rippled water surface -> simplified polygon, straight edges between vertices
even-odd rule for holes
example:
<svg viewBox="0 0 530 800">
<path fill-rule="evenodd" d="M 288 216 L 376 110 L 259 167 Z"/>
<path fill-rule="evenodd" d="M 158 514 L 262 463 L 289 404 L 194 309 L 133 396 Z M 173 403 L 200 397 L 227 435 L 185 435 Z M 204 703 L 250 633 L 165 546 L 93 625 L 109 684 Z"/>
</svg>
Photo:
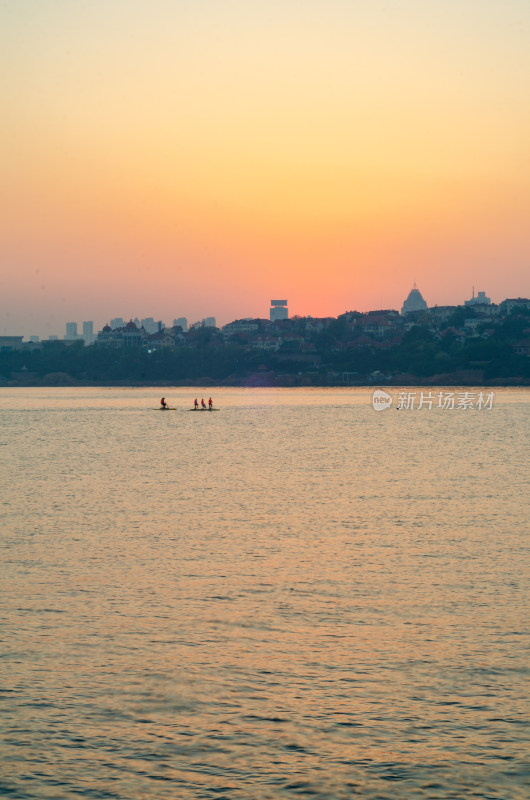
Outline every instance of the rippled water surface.
<svg viewBox="0 0 530 800">
<path fill-rule="evenodd" d="M 0 389 L 1 518 L 0 795 L 13 798 L 230 799 L 275 800 L 286 798 L 528 798 L 528 606 L 528 468 L 530 391 L 498 389 L 492 410 L 373 411 L 368 389 L 214 390 L 219 413 L 187 413 L 196 390 L 165 389 L 175 413 L 158 413 L 159 389 L 9 389 Z"/>
</svg>

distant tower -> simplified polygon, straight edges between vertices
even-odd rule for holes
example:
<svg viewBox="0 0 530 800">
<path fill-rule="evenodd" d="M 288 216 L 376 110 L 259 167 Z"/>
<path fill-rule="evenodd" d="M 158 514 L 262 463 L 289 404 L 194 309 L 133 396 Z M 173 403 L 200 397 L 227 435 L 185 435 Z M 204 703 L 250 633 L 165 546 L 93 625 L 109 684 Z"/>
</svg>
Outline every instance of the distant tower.
<svg viewBox="0 0 530 800">
<path fill-rule="evenodd" d="M 175 318 L 173 321 L 173 326 L 176 327 L 181 327 L 183 331 L 187 331 L 188 327 L 188 325 L 187 318 L 182 317 L 180 318 Z"/>
<path fill-rule="evenodd" d="M 270 321 L 284 320 L 288 319 L 288 315 L 287 300 L 271 300 L 270 317 Z"/>
<path fill-rule="evenodd" d="M 86 345 L 90 345 L 94 342 L 93 321 L 83 321 L 83 334 L 82 336 Z"/>
<path fill-rule="evenodd" d="M 479 291 L 477 296 L 475 296 L 474 285 L 473 288 L 472 298 L 463 302 L 466 307 L 474 306 L 491 305 L 491 299 L 485 295 L 485 291 Z"/>
<path fill-rule="evenodd" d="M 413 288 L 404 302 L 401 310 L 401 314 L 404 315 L 411 312 L 426 310 L 428 307 L 420 292 L 417 288 L 414 282 Z"/>
<path fill-rule="evenodd" d="M 77 329 L 77 322 L 66 322 L 66 331 L 65 340 L 74 340 L 78 338 Z"/>
</svg>

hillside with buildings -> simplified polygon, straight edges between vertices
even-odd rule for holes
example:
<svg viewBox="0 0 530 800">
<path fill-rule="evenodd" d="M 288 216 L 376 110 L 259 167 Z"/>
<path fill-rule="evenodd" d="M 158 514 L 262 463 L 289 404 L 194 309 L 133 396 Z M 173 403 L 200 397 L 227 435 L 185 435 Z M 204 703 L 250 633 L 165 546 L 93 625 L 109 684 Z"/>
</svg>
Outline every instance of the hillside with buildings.
<svg viewBox="0 0 530 800">
<path fill-rule="evenodd" d="M 451 384 L 530 385 L 530 299 L 509 298 L 496 305 L 482 291 L 460 306 L 428 306 L 415 285 L 400 310 L 386 309 L 366 312 L 348 311 L 335 318 L 289 317 L 286 300 L 272 300 L 269 318 L 246 318 L 233 321 L 218 329 L 212 317 L 188 327 L 185 318 L 176 319 L 170 328 L 153 320 L 113 320 L 95 335 L 85 322 L 84 333 L 92 337 L 89 345 L 71 325 L 64 340 L 24 342 L 22 336 L 0 337 L 0 382 L 4 385 L 55 385 L 170 384 L 278 385 Z"/>
</svg>

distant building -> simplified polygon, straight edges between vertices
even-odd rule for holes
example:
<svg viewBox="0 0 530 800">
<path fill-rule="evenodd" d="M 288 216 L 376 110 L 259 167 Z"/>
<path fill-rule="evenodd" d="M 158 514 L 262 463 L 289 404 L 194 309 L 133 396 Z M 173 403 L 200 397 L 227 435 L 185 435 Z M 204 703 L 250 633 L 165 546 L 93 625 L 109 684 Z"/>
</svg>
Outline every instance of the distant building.
<svg viewBox="0 0 530 800">
<path fill-rule="evenodd" d="M 177 318 L 173 320 L 173 327 L 181 327 L 183 331 L 187 331 L 188 327 L 188 323 L 187 318 L 181 317 L 182 318 Z"/>
<path fill-rule="evenodd" d="M 83 321 L 83 331 L 82 338 L 84 339 L 85 345 L 89 345 L 93 343 L 95 339 L 94 335 L 93 326 L 93 321 Z"/>
<path fill-rule="evenodd" d="M 139 346 L 141 343 L 143 338 L 141 332 L 137 327 L 135 323 L 131 320 L 122 328 L 122 336 L 124 345 L 129 346 Z"/>
<path fill-rule="evenodd" d="M 32 343 L 39 343 L 40 341 L 40 337 L 37 335 L 30 335 L 29 340 Z"/>
<path fill-rule="evenodd" d="M 510 314 L 514 308 L 522 307 L 530 310 L 530 299 L 526 298 L 507 298 L 499 304 L 499 306 L 503 314 Z"/>
<path fill-rule="evenodd" d="M 124 326 L 124 322 L 123 318 L 113 318 L 115 319 L 111 319 L 109 324 L 112 329 L 120 328 Z"/>
<path fill-rule="evenodd" d="M 258 331 L 259 325 L 259 319 L 245 318 L 246 319 L 236 320 L 223 326 L 222 331 L 225 336 L 230 336 L 237 333 L 242 333 L 249 334 Z"/>
<path fill-rule="evenodd" d="M 22 348 L 22 344 L 23 336 L 0 336 L 0 351 L 8 351 L 17 350 Z"/>
<path fill-rule="evenodd" d="M 518 355 L 523 355 L 530 356 L 530 339 L 526 338 L 528 339 L 523 339 L 517 342 L 512 348 L 514 353 Z"/>
<path fill-rule="evenodd" d="M 391 320 L 399 320 L 400 315 L 398 311 L 394 309 L 383 309 L 379 310 L 373 310 L 366 312 L 366 316 L 370 318 L 375 316 L 385 318 Z"/>
<path fill-rule="evenodd" d="M 208 317 L 203 319 L 202 318 L 201 326 L 204 327 L 216 327 L 216 321 L 215 317 Z"/>
<path fill-rule="evenodd" d="M 140 346 L 146 337 L 145 331 L 138 328 L 131 318 L 127 324 L 119 328 L 114 329 L 109 325 L 105 325 L 102 330 L 98 333 L 96 340 L 98 344 L 104 344 L 116 347 L 123 347 Z"/>
<path fill-rule="evenodd" d="M 434 306 L 429 309 L 429 313 L 431 322 L 435 327 L 439 327 L 445 322 L 454 314 L 457 309 L 457 306 Z"/>
<path fill-rule="evenodd" d="M 66 334 L 64 338 L 67 340 L 74 340 L 78 338 L 77 327 L 77 322 L 66 322 Z"/>
<path fill-rule="evenodd" d="M 395 332 L 395 326 L 394 321 L 381 314 L 372 314 L 369 312 L 361 323 L 361 330 L 364 335 L 373 336 L 380 338 Z"/>
<path fill-rule="evenodd" d="M 479 291 L 477 296 L 475 298 L 474 286 L 473 289 L 472 299 L 464 301 L 464 305 L 467 307 L 479 305 L 491 305 L 491 299 L 485 295 L 485 291 Z"/>
<path fill-rule="evenodd" d="M 58 338 L 60 338 L 56 335 L 49 335 L 48 340 L 49 341 L 58 341 Z"/>
<path fill-rule="evenodd" d="M 465 335 L 472 336 L 478 336 L 478 330 L 479 326 L 483 324 L 481 318 L 469 318 L 464 320 L 464 325 L 462 329 Z"/>
<path fill-rule="evenodd" d="M 153 317 L 149 318 L 145 318 L 141 320 L 141 327 L 143 327 L 148 334 L 153 334 L 159 332 L 158 326 Z"/>
<path fill-rule="evenodd" d="M 276 352 L 280 349 L 281 339 L 277 337 L 263 336 L 259 336 L 256 340 L 251 346 L 257 349 L 267 351 L 274 351 Z"/>
<path fill-rule="evenodd" d="M 270 317 L 270 321 L 275 321 L 284 320 L 288 319 L 288 315 L 287 300 L 271 300 Z"/>
<path fill-rule="evenodd" d="M 181 339 L 178 338 L 179 334 L 175 335 L 173 329 L 165 329 L 161 331 L 147 336 L 146 344 L 152 351 L 161 348 L 174 348 L 177 343 L 181 343 L 184 338 L 180 333 Z"/>
<path fill-rule="evenodd" d="M 403 315 L 413 312 L 427 310 L 428 307 L 420 292 L 417 288 L 414 282 L 413 288 L 404 302 L 400 313 Z"/>
</svg>

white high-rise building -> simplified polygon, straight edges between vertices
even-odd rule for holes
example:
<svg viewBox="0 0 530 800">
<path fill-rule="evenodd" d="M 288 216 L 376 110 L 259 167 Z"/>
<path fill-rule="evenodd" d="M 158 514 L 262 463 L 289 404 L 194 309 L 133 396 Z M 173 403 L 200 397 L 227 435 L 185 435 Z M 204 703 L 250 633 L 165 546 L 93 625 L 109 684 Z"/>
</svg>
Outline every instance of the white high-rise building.
<svg viewBox="0 0 530 800">
<path fill-rule="evenodd" d="M 66 331 L 65 340 L 74 340 L 78 338 L 77 327 L 77 322 L 66 322 Z"/>
<path fill-rule="evenodd" d="M 83 321 L 83 332 L 82 336 L 86 345 L 91 345 L 94 341 L 93 321 Z"/>
<path fill-rule="evenodd" d="M 115 318 L 110 320 L 110 327 L 113 329 L 124 327 L 124 322 L 123 318 Z"/>
<path fill-rule="evenodd" d="M 183 331 L 187 331 L 188 327 L 188 323 L 187 318 L 181 317 L 182 318 L 177 318 L 173 319 L 173 326 L 176 327 L 181 327 Z"/>
<path fill-rule="evenodd" d="M 149 317 L 151 318 L 145 318 L 141 320 L 141 324 L 144 328 L 147 333 L 153 334 L 158 332 L 158 328 L 157 324 L 154 319 L 155 318 Z"/>
<path fill-rule="evenodd" d="M 273 321 L 284 320 L 288 319 L 288 315 L 287 300 L 271 300 L 270 316 L 270 320 Z"/>
<path fill-rule="evenodd" d="M 202 327 L 216 327 L 216 321 L 215 317 L 209 317 L 202 319 L 201 323 Z"/>
</svg>

